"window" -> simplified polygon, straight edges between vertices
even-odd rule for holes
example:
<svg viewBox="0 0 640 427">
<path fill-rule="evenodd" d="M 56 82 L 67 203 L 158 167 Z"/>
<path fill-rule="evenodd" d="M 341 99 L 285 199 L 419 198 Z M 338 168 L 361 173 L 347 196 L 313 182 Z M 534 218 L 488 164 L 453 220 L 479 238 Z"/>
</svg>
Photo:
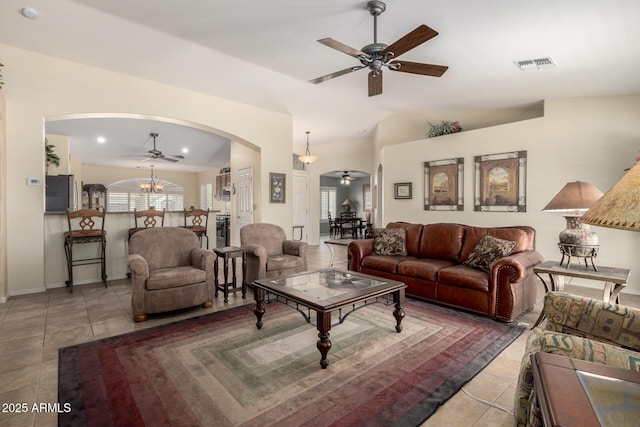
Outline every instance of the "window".
<svg viewBox="0 0 640 427">
<path fill-rule="evenodd" d="M 148 183 L 148 179 L 141 179 L 137 178 L 120 181 L 112 184 L 108 186 L 107 199 L 107 212 L 126 212 L 135 210 L 145 210 L 152 206 L 159 210 L 165 209 L 170 211 L 172 210 L 184 210 L 184 191 L 183 187 L 168 181 L 155 179 L 156 183 L 163 186 L 163 193 L 144 193 L 140 191 L 140 183 Z"/>
<path fill-rule="evenodd" d="M 321 222 L 328 222 L 328 215 L 330 211 L 335 219 L 336 215 L 336 187 L 320 187 L 320 193 L 321 201 L 320 199 L 321 216 L 320 218 Z"/>
<path fill-rule="evenodd" d="M 208 208 L 211 209 L 213 208 L 214 194 L 214 187 L 212 183 L 200 184 L 200 207 L 204 209 Z"/>
</svg>

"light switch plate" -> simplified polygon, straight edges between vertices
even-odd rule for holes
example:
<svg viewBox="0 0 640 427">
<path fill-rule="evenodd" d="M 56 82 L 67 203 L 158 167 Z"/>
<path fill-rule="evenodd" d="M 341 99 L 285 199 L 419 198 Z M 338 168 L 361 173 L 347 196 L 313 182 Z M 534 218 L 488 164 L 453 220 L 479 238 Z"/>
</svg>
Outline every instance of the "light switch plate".
<svg viewBox="0 0 640 427">
<path fill-rule="evenodd" d="M 40 178 L 32 178 L 28 177 L 27 180 L 27 185 L 30 186 L 39 186 L 43 183 L 42 182 Z"/>
</svg>

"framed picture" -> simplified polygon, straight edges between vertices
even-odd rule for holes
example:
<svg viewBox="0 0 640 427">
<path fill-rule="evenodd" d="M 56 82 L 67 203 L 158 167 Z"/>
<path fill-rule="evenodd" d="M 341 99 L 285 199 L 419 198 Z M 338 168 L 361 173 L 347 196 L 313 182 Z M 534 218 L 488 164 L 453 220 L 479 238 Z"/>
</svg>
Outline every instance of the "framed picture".
<svg viewBox="0 0 640 427">
<path fill-rule="evenodd" d="M 285 203 L 286 183 L 286 174 L 278 173 L 269 173 L 270 185 L 270 203 Z"/>
<path fill-rule="evenodd" d="M 464 210 L 463 186 L 464 166 L 464 158 L 449 159 L 424 162 L 424 210 L 441 210 L 460 211 Z"/>
<path fill-rule="evenodd" d="M 527 151 L 516 151 L 505 153 L 477 156 L 475 158 L 475 184 L 474 207 L 475 211 L 498 212 L 526 212 L 526 177 Z"/>
<path fill-rule="evenodd" d="M 412 183 L 408 182 L 406 183 L 395 183 L 395 189 L 394 196 L 395 194 L 395 199 L 412 199 Z"/>
</svg>

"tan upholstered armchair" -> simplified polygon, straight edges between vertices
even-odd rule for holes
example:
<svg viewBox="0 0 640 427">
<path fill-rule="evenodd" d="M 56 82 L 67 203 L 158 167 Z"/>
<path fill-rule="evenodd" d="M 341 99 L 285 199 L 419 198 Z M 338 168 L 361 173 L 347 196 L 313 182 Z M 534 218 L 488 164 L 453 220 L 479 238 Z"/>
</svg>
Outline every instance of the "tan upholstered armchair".
<svg viewBox="0 0 640 427">
<path fill-rule="evenodd" d="M 530 332 L 521 365 L 515 396 L 515 414 L 517 426 L 539 425 L 539 419 L 532 417 L 531 408 L 535 398 L 533 394 L 533 376 L 530 357 L 534 353 L 540 351 L 598 363 L 613 367 L 640 371 L 640 309 L 609 303 L 599 300 L 554 291 L 546 294 L 543 309 L 546 316 L 545 328 L 537 327 Z"/>
<path fill-rule="evenodd" d="M 251 284 L 255 279 L 274 278 L 307 270 L 307 255 L 308 243 L 299 241 L 288 240 L 283 229 L 277 225 L 264 223 L 246 224 L 240 231 L 241 246 L 247 250 L 247 258 L 246 283 Z"/>
<path fill-rule="evenodd" d="M 199 239 L 192 231 L 179 227 L 161 227 L 142 230 L 132 235 L 129 241 L 129 255 L 126 262 L 132 274 L 132 305 L 134 320 L 138 322 L 145 321 L 148 313 L 159 313 L 201 304 L 206 308 L 212 306 L 214 291 L 213 264 L 215 257 L 213 251 L 201 249 Z"/>
</svg>

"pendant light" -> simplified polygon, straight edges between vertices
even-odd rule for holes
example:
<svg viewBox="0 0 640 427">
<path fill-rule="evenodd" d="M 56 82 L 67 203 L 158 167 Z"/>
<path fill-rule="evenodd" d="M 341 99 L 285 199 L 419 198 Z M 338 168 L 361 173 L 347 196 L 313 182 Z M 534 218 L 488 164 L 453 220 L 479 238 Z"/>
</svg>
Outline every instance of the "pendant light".
<svg viewBox="0 0 640 427">
<path fill-rule="evenodd" d="M 309 164 L 315 162 L 318 158 L 317 156 L 313 156 L 310 154 L 309 145 L 309 137 L 310 131 L 306 131 L 307 138 L 305 155 L 303 156 L 299 156 L 299 160 L 304 163 Z"/>
</svg>

